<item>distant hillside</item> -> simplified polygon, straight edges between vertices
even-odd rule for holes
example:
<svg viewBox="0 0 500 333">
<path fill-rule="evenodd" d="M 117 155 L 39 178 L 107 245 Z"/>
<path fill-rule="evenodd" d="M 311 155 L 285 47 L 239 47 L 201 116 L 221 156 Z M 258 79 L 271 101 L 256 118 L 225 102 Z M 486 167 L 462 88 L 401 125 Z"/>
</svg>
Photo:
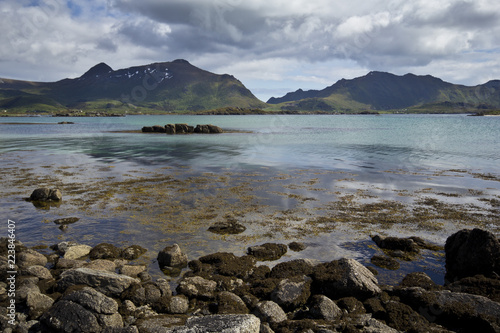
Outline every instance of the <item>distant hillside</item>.
<svg viewBox="0 0 500 333">
<path fill-rule="evenodd" d="M 429 75 L 425 76 L 420 76 L 409 74 L 402 76 L 381 72 L 370 72 L 365 76 L 349 80 L 343 79 L 322 90 L 313 90 L 305 91 L 301 89 L 288 93 L 284 97 L 268 99 L 268 104 L 279 104 L 282 110 L 301 109 L 301 110 L 332 111 L 391 110 L 409 109 L 420 112 L 468 112 L 478 109 L 500 109 L 500 80 L 495 80 L 482 85 L 471 87 L 449 83 Z"/>
<path fill-rule="evenodd" d="M 63 80 L 49 83 L 24 81 L 5 79 L 0 79 L 0 108 L 8 110 L 29 111 L 79 110 L 122 111 L 146 111 L 150 110 L 165 111 L 193 111 L 229 107 L 259 108 L 267 105 L 255 97 L 243 84 L 231 75 L 219 75 L 197 68 L 185 60 L 176 60 L 172 62 L 157 63 L 118 70 L 114 70 L 106 64 L 101 63 L 91 68 L 79 78 Z"/>
</svg>

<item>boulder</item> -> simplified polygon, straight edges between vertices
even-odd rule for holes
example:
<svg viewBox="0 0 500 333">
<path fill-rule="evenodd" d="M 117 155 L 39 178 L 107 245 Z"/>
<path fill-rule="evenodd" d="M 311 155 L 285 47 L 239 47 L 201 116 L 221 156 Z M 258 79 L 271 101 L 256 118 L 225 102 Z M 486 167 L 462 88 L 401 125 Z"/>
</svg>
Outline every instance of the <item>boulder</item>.
<svg viewBox="0 0 500 333">
<path fill-rule="evenodd" d="M 120 274 L 126 275 L 132 277 L 137 277 L 138 275 L 146 270 L 146 266 L 144 265 L 123 265 L 119 270 Z"/>
<path fill-rule="evenodd" d="M 276 303 L 272 301 L 263 301 L 258 303 L 254 309 L 253 313 L 263 321 L 271 323 L 279 323 L 287 320 L 286 314 L 280 306 Z"/>
<path fill-rule="evenodd" d="M 162 251 L 160 251 L 157 257 L 158 263 L 160 268 L 167 267 L 184 267 L 187 265 L 188 261 L 187 255 L 182 252 L 178 244 L 173 244 L 175 245 L 165 247 Z"/>
<path fill-rule="evenodd" d="M 209 129 L 208 125 L 197 125 L 194 130 L 195 133 L 201 133 L 206 134 L 210 133 L 210 129 Z"/>
<path fill-rule="evenodd" d="M 183 295 L 178 295 L 176 296 L 163 296 L 159 299 L 153 304 L 153 308 L 159 313 L 178 314 L 184 314 L 188 312 L 189 306 L 189 301 L 187 297 Z"/>
<path fill-rule="evenodd" d="M 151 126 L 146 126 L 142 127 L 142 132 L 146 133 L 150 133 L 153 132 L 153 127 Z"/>
<path fill-rule="evenodd" d="M 142 319 L 137 320 L 136 325 L 140 333 L 165 333 L 174 332 L 199 333 L 196 331 L 180 330 L 186 322 L 186 318 L 178 316 L 170 315 L 156 315 L 154 316 L 148 316 Z"/>
<path fill-rule="evenodd" d="M 175 133 L 178 134 L 184 134 L 193 133 L 194 131 L 194 127 L 186 124 L 175 124 Z"/>
<path fill-rule="evenodd" d="M 277 278 L 281 279 L 296 276 L 309 275 L 313 273 L 314 269 L 314 265 L 312 261 L 307 259 L 297 259 L 280 263 L 279 263 L 272 268 L 270 275 L 271 278 Z"/>
<path fill-rule="evenodd" d="M 165 127 L 158 125 L 154 125 L 153 127 L 152 125 L 153 132 L 158 133 L 164 133 L 166 132 Z"/>
<path fill-rule="evenodd" d="M 96 259 L 88 263 L 84 263 L 83 267 L 91 269 L 104 271 L 115 272 L 116 268 L 116 264 L 112 261 L 105 259 Z M 129 274 L 124 274 L 127 275 Z"/>
<path fill-rule="evenodd" d="M 315 294 L 322 294 L 334 300 L 344 297 L 352 296 L 361 299 L 371 298 L 382 293 L 381 289 L 379 288 L 377 280 L 373 273 L 354 259 L 341 259 L 327 263 L 320 264 L 315 267 L 313 275 L 313 290 Z"/>
<path fill-rule="evenodd" d="M 121 252 L 119 248 L 118 248 L 112 244 L 106 243 L 101 243 L 92 248 L 89 254 L 90 259 L 94 260 L 95 259 L 114 259 L 119 257 Z"/>
<path fill-rule="evenodd" d="M 116 301 L 93 289 L 88 287 L 82 289 L 71 293 L 63 297 L 62 296 L 62 300 L 72 301 L 81 305 L 85 308 L 95 313 L 104 314 L 113 314 L 118 312 L 118 304 Z"/>
<path fill-rule="evenodd" d="M 235 294 L 231 292 L 224 291 L 217 294 L 216 301 L 217 299 L 217 314 L 248 314 L 249 310 L 244 302 L 240 297 Z"/>
<path fill-rule="evenodd" d="M 310 292 L 311 279 L 305 276 L 297 277 L 281 280 L 274 291 L 271 294 L 271 299 L 279 305 L 286 310 L 292 311 L 296 308 L 305 305 L 311 293 Z"/>
<path fill-rule="evenodd" d="M 208 280 L 198 276 L 193 277 L 187 277 L 182 279 L 179 284 L 177 288 L 178 294 L 182 294 L 187 296 L 191 298 L 196 298 L 209 299 L 214 297 L 217 286 L 217 283 L 214 281 Z"/>
<path fill-rule="evenodd" d="M 39 292 L 34 291 L 28 292 L 26 300 L 26 304 L 28 308 L 29 314 L 29 319 L 37 319 L 53 305 L 54 301 L 53 299 Z"/>
<path fill-rule="evenodd" d="M 189 332 L 210 333 L 214 332 L 223 333 L 259 333 L 260 329 L 260 320 L 252 314 L 230 314 L 228 315 L 212 315 L 201 317 L 192 317 L 187 320 L 186 327 L 190 331 L 178 331 L 181 332 Z M 177 332 L 176 330 L 171 332 Z"/>
<path fill-rule="evenodd" d="M 127 260 L 134 260 L 138 258 L 146 252 L 148 250 L 138 245 L 133 245 L 128 247 L 121 251 L 121 257 Z"/>
<path fill-rule="evenodd" d="M 219 234 L 238 234 L 244 232 L 246 229 L 246 227 L 234 221 L 226 221 L 222 222 L 218 222 L 208 228 L 208 231 Z"/>
<path fill-rule="evenodd" d="M 249 277 L 254 272 L 256 260 L 251 256 L 246 256 L 238 257 L 231 253 L 218 252 L 216 253 L 201 257 L 199 260 L 190 262 L 190 267 L 194 273 L 204 271 L 211 275 L 220 275 L 234 277 L 244 279 Z"/>
<path fill-rule="evenodd" d="M 307 247 L 307 245 L 301 242 L 292 242 L 288 244 L 289 249 L 295 252 L 299 252 L 305 250 Z"/>
<path fill-rule="evenodd" d="M 209 124 L 207 126 L 209 130 L 209 134 L 210 133 L 214 134 L 223 133 L 223 129 L 218 126 L 213 125 Z"/>
<path fill-rule="evenodd" d="M 176 134 L 175 125 L 173 124 L 168 124 L 164 126 L 166 127 L 165 128 L 166 134 Z"/>
<path fill-rule="evenodd" d="M 476 228 L 472 230 L 466 229 L 459 231 L 448 238 L 445 245 L 446 263 L 446 279 L 450 282 L 466 277 L 473 276 L 479 274 L 489 277 L 494 277 L 500 275 L 500 241 L 490 232 Z"/>
<path fill-rule="evenodd" d="M 70 247 L 65 251 L 64 255 L 64 259 L 67 259 L 72 260 L 76 259 L 89 255 L 92 249 L 93 248 L 87 245 L 76 245 Z"/>
<path fill-rule="evenodd" d="M 287 251 L 287 245 L 283 244 L 270 243 L 266 243 L 261 245 L 256 246 L 252 246 L 248 248 L 248 254 L 255 257 L 259 260 L 266 261 L 271 261 L 276 260 L 282 257 Z"/>
<path fill-rule="evenodd" d="M 95 315 L 90 311 L 86 309 L 81 305 L 71 301 L 61 300 L 53 306 L 41 316 L 40 320 L 46 328 L 45 331 L 50 332 L 101 332 L 101 327 Z"/>
<path fill-rule="evenodd" d="M 47 265 L 47 258 L 42 254 L 41 254 L 34 250 L 30 249 L 27 249 L 22 252 L 17 254 L 17 265 L 20 267 L 28 267 L 36 265 L 43 266 Z"/>
<path fill-rule="evenodd" d="M 133 284 L 140 283 L 139 280 L 127 276 L 105 271 L 100 271 L 87 268 L 77 268 L 68 270 L 62 273 L 60 277 L 61 277 L 57 284 L 58 289 L 62 291 L 66 290 L 69 287 L 75 285 L 85 285 L 92 287 L 108 296 L 115 297 L 119 297 L 122 292 Z"/>
<path fill-rule="evenodd" d="M 343 312 L 331 299 L 323 295 L 316 295 L 311 298 L 309 311 L 312 317 L 317 319 L 321 319 L 331 321 L 341 316 Z"/>
<path fill-rule="evenodd" d="M 419 287 L 428 290 L 432 290 L 441 289 L 442 287 L 436 284 L 426 273 L 422 272 L 413 272 L 406 275 L 398 286 L 403 287 Z"/>
<path fill-rule="evenodd" d="M 29 200 L 34 201 L 58 201 L 62 200 L 62 194 L 60 190 L 59 189 L 39 188 L 40 189 L 35 189 L 30 196 Z"/>
<path fill-rule="evenodd" d="M 67 218 L 63 218 L 54 220 L 53 222 L 56 224 L 61 225 L 65 225 L 75 223 L 80 220 L 76 217 L 69 217 Z"/>
<path fill-rule="evenodd" d="M 38 265 L 33 265 L 35 266 L 31 266 L 26 269 L 26 273 L 32 276 L 36 276 L 38 278 L 42 280 L 45 279 L 52 279 L 53 277 L 49 270 L 46 268 L 42 266 Z"/>
</svg>

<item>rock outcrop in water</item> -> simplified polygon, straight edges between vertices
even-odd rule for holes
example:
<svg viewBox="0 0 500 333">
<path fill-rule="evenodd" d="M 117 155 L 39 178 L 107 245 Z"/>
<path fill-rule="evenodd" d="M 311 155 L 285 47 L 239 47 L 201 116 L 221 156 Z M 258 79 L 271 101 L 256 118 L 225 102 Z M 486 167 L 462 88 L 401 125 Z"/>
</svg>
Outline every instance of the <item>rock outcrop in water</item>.
<svg viewBox="0 0 500 333">
<path fill-rule="evenodd" d="M 143 133 L 164 133 L 172 135 L 175 134 L 190 134 L 194 133 L 203 134 L 215 134 L 224 133 L 223 129 L 218 126 L 212 125 L 211 124 L 191 126 L 187 124 L 168 124 L 164 126 L 157 125 L 151 126 L 145 126 L 141 129 Z"/>
<path fill-rule="evenodd" d="M 72 248 L 87 246 L 65 241 L 53 247 L 55 252 L 44 255 L 26 247 L 16 240 L 17 267 L 8 269 L 7 252 L 8 238 L 0 239 L 0 269 L 2 281 L 6 281 L 5 271 L 17 270 L 15 297 L 7 296 L 10 286 L 4 283 L 0 284 L 0 329 L 4 332 L 168 332 L 172 333 L 235 332 L 456 332 L 500 332 L 500 280 L 496 266 L 498 238 L 486 231 L 476 229 L 460 231 L 449 237 L 446 244 L 447 276 L 454 276 L 454 282 L 443 285 L 436 284 L 423 272 L 411 272 L 398 285 L 384 286 L 379 284 L 374 273 L 354 259 L 343 259 L 317 264 L 307 259 L 298 259 L 279 263 L 272 268 L 261 264 L 266 257 L 254 256 L 255 252 L 239 257 L 231 253 L 215 253 L 189 261 L 189 269 L 173 284 L 162 278 L 155 281 L 144 271 L 145 267 L 127 262 L 143 254 L 140 247 L 132 246 L 122 250 L 104 242 L 86 252 L 96 254 L 91 261 L 88 256 L 68 260 L 63 256 Z M 184 261 L 185 257 L 178 246 L 167 246 L 161 253 L 169 253 L 170 262 Z M 387 238 L 385 244 L 394 251 L 392 244 L 399 244 L 407 251 L 416 252 L 413 243 Z M 282 244 L 262 246 L 262 250 L 283 253 Z M 474 260 L 479 261 L 475 270 L 464 271 Z M 12 314 L 8 308 L 12 298 L 15 310 Z M 472 248 L 481 261 L 469 252 Z"/>
</svg>

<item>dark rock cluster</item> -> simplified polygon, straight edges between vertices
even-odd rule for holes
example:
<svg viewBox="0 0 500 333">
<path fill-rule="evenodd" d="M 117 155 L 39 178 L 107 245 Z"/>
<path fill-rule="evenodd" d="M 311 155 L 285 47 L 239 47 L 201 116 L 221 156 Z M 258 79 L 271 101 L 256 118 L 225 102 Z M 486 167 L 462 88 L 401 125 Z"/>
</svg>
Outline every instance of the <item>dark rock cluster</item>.
<svg viewBox="0 0 500 333">
<path fill-rule="evenodd" d="M 500 292 L 499 263 L 500 247 L 497 238 L 487 230 L 461 230 L 447 239 L 446 246 L 446 285 L 439 285 L 423 272 L 413 272 L 404 277 L 399 284 L 392 286 L 380 285 L 373 272 L 354 259 L 343 259 L 320 263 L 299 259 L 281 262 L 271 268 L 258 262 L 280 258 L 286 251 L 287 245 L 270 243 L 248 248 L 248 255 L 240 256 L 221 252 L 208 255 L 190 261 L 177 245 L 168 246 L 158 254 L 158 263 L 166 267 L 189 266 L 188 270 L 177 280 L 158 279 L 153 281 L 144 267 L 128 262 L 143 253 L 138 246 L 119 249 L 110 244 L 99 244 L 93 248 L 65 241 L 53 247 L 55 252 L 43 255 L 16 242 L 17 260 L 16 264 L 15 325 L 10 325 L 7 307 L 10 301 L 5 283 L 0 286 L 0 329 L 4 332 L 159 332 L 185 333 L 222 332 L 229 333 L 294 332 L 500 332 Z M 375 243 L 391 251 L 415 252 L 422 248 L 424 242 L 393 237 L 389 238 L 376 237 Z M 6 250 L 9 239 L 3 238 L 1 242 L 0 271 L 5 282 L 8 262 Z M 75 259 L 64 258 L 67 253 L 74 253 Z"/>
<path fill-rule="evenodd" d="M 157 125 L 151 126 L 145 126 L 142 128 L 142 132 L 147 133 L 155 133 L 178 134 L 188 134 L 192 133 L 209 134 L 215 134 L 224 132 L 220 127 L 213 125 L 209 124 L 203 125 L 197 125 L 196 127 L 185 124 L 168 124 L 164 126 Z"/>
</svg>

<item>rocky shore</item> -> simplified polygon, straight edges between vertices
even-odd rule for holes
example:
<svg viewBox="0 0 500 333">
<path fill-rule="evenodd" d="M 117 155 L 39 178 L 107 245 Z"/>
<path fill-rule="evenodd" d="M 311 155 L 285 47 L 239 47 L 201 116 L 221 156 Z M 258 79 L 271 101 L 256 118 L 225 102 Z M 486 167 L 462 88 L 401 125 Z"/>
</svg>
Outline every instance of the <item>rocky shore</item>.
<svg viewBox="0 0 500 333">
<path fill-rule="evenodd" d="M 158 253 L 157 264 L 167 273 L 178 272 L 185 267 L 189 267 L 181 277 L 152 280 L 145 265 L 138 265 L 135 261 L 147 251 L 138 245 L 120 248 L 106 242 L 93 247 L 70 242 L 61 242 L 44 251 L 25 247 L 21 242 L 2 237 L 0 251 L 0 329 L 4 332 L 162 332 L 182 333 L 221 332 L 228 333 L 277 332 L 500 332 L 500 242 L 492 233 L 479 229 L 459 231 L 448 238 L 445 245 L 446 263 L 446 283 L 438 286 L 423 272 L 410 273 L 396 285 L 390 286 L 378 284 L 375 270 L 369 269 L 351 258 L 318 263 L 303 259 L 281 262 L 270 269 L 265 260 L 276 260 L 287 251 L 288 245 L 269 243 L 248 248 L 248 255 L 238 257 L 231 253 L 215 253 L 190 261 L 179 246 L 171 243 Z M 383 249 L 387 256 L 380 259 L 407 258 L 421 250 L 435 246 L 418 237 L 402 238 L 376 236 L 372 237 L 373 245 Z M 15 246 L 15 263 L 14 267 L 7 251 Z M 300 251 L 300 244 L 293 244 Z"/>
</svg>

